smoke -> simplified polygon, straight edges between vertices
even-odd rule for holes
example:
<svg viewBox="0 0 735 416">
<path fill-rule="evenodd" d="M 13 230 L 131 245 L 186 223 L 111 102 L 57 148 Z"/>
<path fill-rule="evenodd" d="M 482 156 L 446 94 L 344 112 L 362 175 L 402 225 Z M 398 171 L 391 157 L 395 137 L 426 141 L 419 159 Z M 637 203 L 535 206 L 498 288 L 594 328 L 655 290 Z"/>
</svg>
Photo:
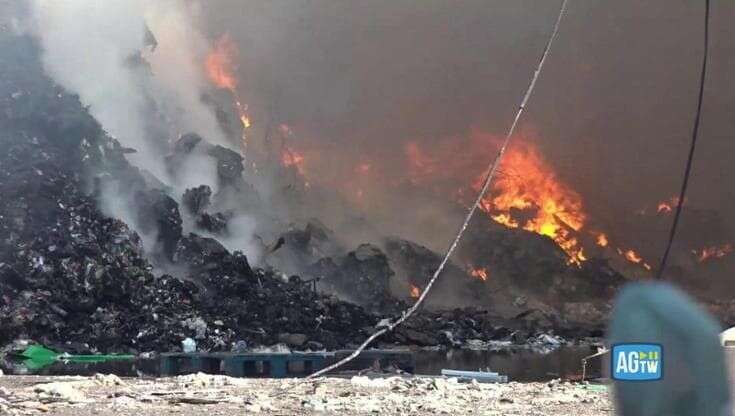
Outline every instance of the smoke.
<svg viewBox="0 0 735 416">
<path fill-rule="evenodd" d="M 56 2 L 37 0 L 32 3 L 33 20 L 44 49 L 43 62 L 48 73 L 64 87 L 76 93 L 109 133 L 126 145 L 138 151 L 132 158 L 139 166 L 150 171 L 163 180 L 167 177 L 160 160 L 169 147 L 167 141 L 181 133 L 193 130 L 216 144 L 227 144 L 210 108 L 206 107 L 199 98 L 205 82 L 199 63 L 205 51 L 206 41 L 196 29 L 196 25 L 183 2 L 172 0 L 153 2 L 139 0 L 98 3 L 90 0 L 79 0 Z M 155 49 L 146 39 L 146 24 L 158 43 Z"/>
<path fill-rule="evenodd" d="M 99 3 L 90 1 L 51 2 L 37 1 L 31 4 L 37 32 L 44 49 L 43 62 L 46 70 L 59 84 L 79 95 L 83 104 L 90 106 L 90 111 L 111 135 L 116 137 L 125 145 L 138 150 L 136 158 L 140 164 L 163 178 L 163 172 L 156 162 L 161 152 L 159 144 L 147 140 L 146 123 L 143 112 L 146 107 L 147 94 L 141 89 L 143 81 L 141 72 L 125 62 L 144 48 L 144 1 Z"/>
<path fill-rule="evenodd" d="M 167 112 L 172 118 L 172 124 L 178 128 L 180 133 L 193 131 L 200 134 L 212 143 L 229 147 L 230 144 L 213 114 L 212 109 L 202 104 L 201 93 L 209 87 L 203 75 L 202 66 L 203 58 L 209 50 L 209 44 L 198 28 L 197 18 L 198 12 L 193 4 L 187 7 L 179 0 L 147 2 L 145 21 L 156 37 L 158 46 L 154 52 L 145 55 L 160 89 L 153 92 L 160 105 L 169 104 L 170 108 Z"/>
<path fill-rule="evenodd" d="M 184 189 L 205 184 L 218 191 L 217 161 L 212 157 L 194 152 L 180 162 L 186 166 L 174 177 L 170 175 L 165 159 L 171 150 L 171 144 L 182 134 L 192 132 L 199 134 L 210 143 L 237 149 L 236 140 L 227 136 L 217 119 L 212 103 L 205 103 L 202 97 L 209 87 L 203 69 L 204 58 L 209 48 L 209 42 L 199 29 L 197 4 L 181 0 L 165 0 L 153 2 L 142 0 L 124 0 L 100 2 L 89 0 L 52 1 L 34 0 L 29 5 L 31 31 L 40 39 L 43 50 L 42 60 L 46 71 L 56 82 L 71 92 L 76 93 L 105 130 L 123 145 L 136 151 L 128 156 L 131 163 L 154 176 L 153 182 L 170 191 L 173 198 L 179 201 Z M 137 229 L 134 196 L 117 187 L 112 179 L 104 184 L 101 207 L 107 214 L 123 219 Z M 248 254 L 258 253 L 251 243 L 254 227 L 251 218 L 239 212 L 239 219 L 232 226 L 238 237 L 226 240 L 228 248 L 241 250 Z M 156 240 L 156 231 L 141 235 L 149 250 Z M 193 221 L 185 222 L 189 229 L 194 229 Z"/>
<path fill-rule="evenodd" d="M 207 31 L 212 37 L 226 33 L 239 45 L 241 92 L 250 106 L 256 126 L 284 123 L 295 133 L 284 141 L 305 156 L 305 169 L 326 186 L 366 195 L 360 206 L 375 221 L 381 221 L 432 248 L 443 249 L 457 225 L 455 214 L 441 207 L 442 201 L 395 190 L 391 183 L 410 175 L 405 148 L 412 141 L 426 149 L 463 141 L 475 131 L 502 136 L 510 122 L 556 16 L 560 2 L 480 0 L 449 2 L 443 0 L 344 2 L 328 0 L 223 0 L 202 9 Z M 521 126 L 536 132 L 535 144 L 561 180 L 581 194 L 587 210 L 600 224 L 617 227 L 631 245 L 641 248 L 664 238 L 628 225 L 631 214 L 674 195 L 679 187 L 692 123 L 701 53 L 703 4 L 699 2 L 641 1 L 627 0 L 616 2 L 585 1 L 572 3 Z M 711 52 L 702 129 L 690 190 L 691 208 L 716 211 L 729 225 L 729 240 L 735 219 L 735 193 L 721 181 L 731 169 L 735 142 L 727 139 L 735 124 L 727 109 L 735 97 L 735 85 L 730 80 L 735 37 L 727 21 L 735 16 L 735 5 L 721 2 L 713 7 Z M 385 181 L 360 184 L 354 169 L 367 162 Z M 474 148 L 457 147 L 454 159 L 492 158 L 493 147 L 482 153 Z M 342 221 L 340 202 L 325 203 L 315 210 Z M 655 244 L 649 248 L 649 257 L 659 258 L 662 248 Z M 422 211 L 442 225 L 416 219 Z M 461 172 L 469 183 L 479 172 Z"/>
<path fill-rule="evenodd" d="M 451 136 L 465 136 L 472 127 L 501 135 L 507 128 L 558 10 L 558 2 L 469 0 L 459 3 L 429 0 L 418 3 L 403 1 L 338 2 L 326 0 L 295 0 L 256 1 L 224 0 L 204 9 L 208 31 L 214 35 L 227 33 L 240 45 L 242 91 L 262 125 L 272 116 L 295 129 L 300 140 L 341 156 L 322 169 L 345 173 L 340 164 L 361 154 L 384 160 L 383 167 L 402 172 L 402 144 L 414 139 L 428 144 Z M 662 199 L 675 192 L 690 130 L 701 47 L 701 4 L 663 1 L 581 2 L 571 6 L 524 122 L 539 131 L 544 154 L 553 161 L 562 176 L 593 199 L 609 202 L 610 197 L 598 189 L 604 184 L 622 205 L 636 209 L 645 193 Z M 734 98 L 735 88 L 728 80 L 727 52 L 735 48 L 725 20 L 735 14 L 735 6 L 718 4 L 714 19 L 710 104 Z M 709 104 L 706 129 L 710 134 L 735 128 L 726 111 Z M 727 163 L 718 159 L 717 169 L 699 165 L 705 177 L 714 177 Z M 702 158 L 732 146 L 718 141 Z M 644 175 L 651 179 L 632 187 L 629 183 Z M 697 195 L 709 203 L 725 198 Z M 578 175 L 579 166 L 594 175 Z"/>
<path fill-rule="evenodd" d="M 280 215 L 285 205 L 293 218 L 317 216 L 340 228 L 337 234 L 351 244 L 394 232 L 441 251 L 461 218 L 449 199 L 401 186 L 411 174 L 406 145 L 415 143 L 423 149 L 454 148 L 437 168 L 472 167 L 455 173 L 472 182 L 495 151 L 493 145 L 483 149 L 465 146 L 475 133 L 501 137 L 510 122 L 556 16 L 558 2 L 479 0 L 448 2 L 443 0 L 344 2 L 325 0 L 124 1 L 99 3 L 78 0 L 63 2 L 33 1 L 34 22 L 45 49 L 44 64 L 57 81 L 78 94 L 108 131 L 139 152 L 132 158 L 171 185 L 161 162 L 171 138 L 191 129 L 215 143 L 228 143 L 209 107 L 199 100 L 205 83 L 200 64 L 211 40 L 226 34 L 238 45 L 238 95 L 246 104 L 254 125 L 249 131 L 252 148 L 265 150 L 274 165 L 285 146 L 304 156 L 307 176 L 319 179 L 306 190 L 255 184 Z M 702 6 L 696 2 L 622 0 L 617 2 L 584 1 L 572 3 L 520 128 L 534 133 L 534 143 L 560 179 L 580 194 L 596 225 L 614 226 L 629 242 L 652 246 L 649 257 L 658 257 L 658 232 L 641 231 L 631 214 L 677 193 L 691 129 L 701 51 Z M 726 139 L 735 126 L 727 105 L 735 99 L 735 85 L 729 81 L 735 36 L 728 23 L 735 14 L 735 4 L 721 3 L 713 8 L 711 57 L 700 142 L 690 188 L 689 207 L 714 211 L 725 220 L 729 240 L 735 217 L 735 192 L 721 180 L 730 171 L 735 142 Z M 203 158 L 173 184 L 179 188 L 205 182 L 215 187 L 211 162 Z M 154 51 L 146 49 L 143 34 L 146 23 L 160 43 Z M 141 51 L 147 66 L 131 67 L 128 59 Z M 340 190 L 339 199 L 323 190 Z M 375 230 L 370 223 L 381 223 L 383 230 Z M 312 196 L 305 203 L 299 192 Z M 249 218 L 242 229 L 253 228 Z"/>
</svg>

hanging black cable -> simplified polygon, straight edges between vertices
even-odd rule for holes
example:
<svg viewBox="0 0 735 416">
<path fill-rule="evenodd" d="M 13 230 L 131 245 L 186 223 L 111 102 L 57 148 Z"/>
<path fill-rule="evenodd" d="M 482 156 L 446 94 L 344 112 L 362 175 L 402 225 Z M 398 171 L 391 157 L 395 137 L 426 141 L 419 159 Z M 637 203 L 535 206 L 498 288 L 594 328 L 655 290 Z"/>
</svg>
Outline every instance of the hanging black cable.
<svg viewBox="0 0 735 416">
<path fill-rule="evenodd" d="M 659 267 L 657 273 L 656 278 L 661 279 L 663 275 L 670 252 L 676 233 L 684 201 L 690 175 L 694 156 L 700 122 L 706 72 L 709 43 L 709 28 L 710 0 L 705 0 L 704 33 L 704 49 L 701 70 L 697 108 L 693 127 L 691 143 L 683 179 L 672 224 L 670 231 L 667 245 Z"/>
<path fill-rule="evenodd" d="M 461 226 L 432 276 L 414 304 L 402 313 L 401 317 L 382 325 L 376 326 L 376 331 L 361 344 L 353 353 L 339 361 L 308 376 L 308 379 L 318 377 L 336 369 L 356 358 L 362 351 L 376 339 L 386 333 L 393 330 L 411 317 L 423 303 L 434 284 L 438 279 L 461 239 L 482 199 L 487 192 L 510 140 L 531 96 L 552 45 L 559 31 L 560 24 L 566 10 L 568 0 L 562 0 L 557 18 L 552 31 L 538 62 L 537 66 L 503 142 L 497 154 L 487 167 L 483 184 L 473 204 L 469 209 Z"/>
</svg>

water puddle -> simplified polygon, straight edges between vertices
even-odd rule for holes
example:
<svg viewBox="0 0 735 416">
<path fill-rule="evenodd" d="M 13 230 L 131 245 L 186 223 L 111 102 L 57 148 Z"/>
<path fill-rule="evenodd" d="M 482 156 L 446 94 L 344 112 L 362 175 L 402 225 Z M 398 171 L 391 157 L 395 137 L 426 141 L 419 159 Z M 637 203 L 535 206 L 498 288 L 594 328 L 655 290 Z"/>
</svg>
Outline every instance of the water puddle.
<svg viewBox="0 0 735 416">
<path fill-rule="evenodd" d="M 509 380 L 522 382 L 543 381 L 556 378 L 571 379 L 579 379 L 582 371 L 581 360 L 596 351 L 590 346 L 565 346 L 548 353 L 544 353 L 528 349 L 518 349 L 495 351 L 483 351 L 454 349 L 445 351 L 415 350 L 415 374 L 440 375 L 442 369 L 466 370 L 474 371 L 487 369 L 508 376 Z M 20 362 L 12 368 L 8 368 L 6 360 L 5 366 L 9 373 L 22 374 L 32 373 L 42 375 L 92 375 L 96 373 L 113 374 L 130 377 L 159 375 L 159 360 L 156 358 L 127 361 L 115 361 L 96 363 L 64 363 L 58 362 L 29 372 Z M 587 367 L 587 377 L 592 378 L 601 377 L 601 359 L 590 360 Z"/>
<path fill-rule="evenodd" d="M 525 382 L 550 380 L 555 378 L 572 379 L 581 378 L 582 370 L 581 360 L 597 351 L 593 347 L 585 346 L 565 346 L 548 353 L 543 353 L 527 349 L 495 351 L 456 350 L 440 351 L 418 351 L 415 357 L 417 374 L 436 375 L 440 374 L 442 369 L 468 370 L 473 371 L 490 369 L 503 375 L 507 375 L 510 381 L 518 381 Z M 587 368 L 587 377 L 595 378 L 601 376 L 601 360 L 597 358 L 589 361 Z"/>
</svg>

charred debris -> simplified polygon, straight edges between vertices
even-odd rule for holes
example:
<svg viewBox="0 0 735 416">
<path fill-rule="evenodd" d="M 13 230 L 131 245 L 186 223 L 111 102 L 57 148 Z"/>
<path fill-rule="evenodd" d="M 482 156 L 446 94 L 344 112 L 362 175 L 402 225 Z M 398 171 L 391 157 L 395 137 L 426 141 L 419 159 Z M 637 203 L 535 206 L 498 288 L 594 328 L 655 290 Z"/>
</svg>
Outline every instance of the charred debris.
<svg viewBox="0 0 735 416">
<path fill-rule="evenodd" d="M 216 159 L 217 191 L 205 184 L 188 188 L 180 195 L 129 163 L 125 156 L 132 152 L 107 134 L 75 97 L 54 84 L 43 72 L 34 40 L 0 32 L 0 48 L 15 57 L 0 62 L 0 165 L 0 345 L 19 339 L 31 339 L 65 352 L 135 352 L 180 350 L 183 338 L 194 338 L 201 350 L 230 350 L 234 345 L 268 346 L 280 343 L 301 351 L 351 347 L 365 339 L 382 319 L 401 312 L 411 300 L 411 289 L 422 287 L 440 260 L 438 253 L 400 237 L 344 249 L 328 227 L 316 220 L 288 227 L 273 241 L 263 242 L 263 258 L 251 259 L 223 243 L 232 236 L 231 219 L 237 214 L 226 206 L 257 210 L 265 204 L 244 177 L 243 157 L 228 148 L 210 144 L 197 134 L 184 134 L 171 146 L 165 168 L 173 178 L 185 167 L 186 159 L 195 155 Z M 386 344 L 482 348 L 511 344 L 558 344 L 562 337 L 574 339 L 601 335 L 609 297 L 624 279 L 603 261 L 589 260 L 581 268 L 570 267 L 563 252 L 549 239 L 476 218 L 461 252 L 446 271 L 426 309 L 381 341 Z M 127 222 L 102 213 L 104 194 L 112 189 L 126 196 Z M 483 279 L 469 273 L 466 266 L 491 269 L 492 277 Z M 277 268 L 285 257 L 300 274 L 286 275 Z"/>
</svg>

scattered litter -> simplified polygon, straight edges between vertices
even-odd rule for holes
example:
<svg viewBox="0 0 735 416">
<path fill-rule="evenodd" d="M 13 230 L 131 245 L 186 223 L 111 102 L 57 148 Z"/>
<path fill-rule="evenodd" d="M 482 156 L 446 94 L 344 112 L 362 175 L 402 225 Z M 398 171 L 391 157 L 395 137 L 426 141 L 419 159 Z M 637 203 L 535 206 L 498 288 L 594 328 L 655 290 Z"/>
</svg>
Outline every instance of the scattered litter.
<svg viewBox="0 0 735 416">
<path fill-rule="evenodd" d="M 196 343 L 193 339 L 189 338 L 187 338 L 182 341 L 182 349 L 184 353 L 192 353 L 196 352 Z"/>
<path fill-rule="evenodd" d="M 448 377 L 455 377 L 461 380 L 467 381 L 474 380 L 481 383 L 508 383 L 508 377 L 504 375 L 500 375 L 496 372 L 478 371 L 450 370 L 452 369 L 442 369 L 441 374 Z"/>
<path fill-rule="evenodd" d="M 33 387 L 33 391 L 38 394 L 38 397 L 41 402 L 65 401 L 71 403 L 82 403 L 88 400 L 79 387 L 82 384 L 86 384 L 83 382 L 50 382 L 52 383 L 39 384 Z"/>
</svg>

